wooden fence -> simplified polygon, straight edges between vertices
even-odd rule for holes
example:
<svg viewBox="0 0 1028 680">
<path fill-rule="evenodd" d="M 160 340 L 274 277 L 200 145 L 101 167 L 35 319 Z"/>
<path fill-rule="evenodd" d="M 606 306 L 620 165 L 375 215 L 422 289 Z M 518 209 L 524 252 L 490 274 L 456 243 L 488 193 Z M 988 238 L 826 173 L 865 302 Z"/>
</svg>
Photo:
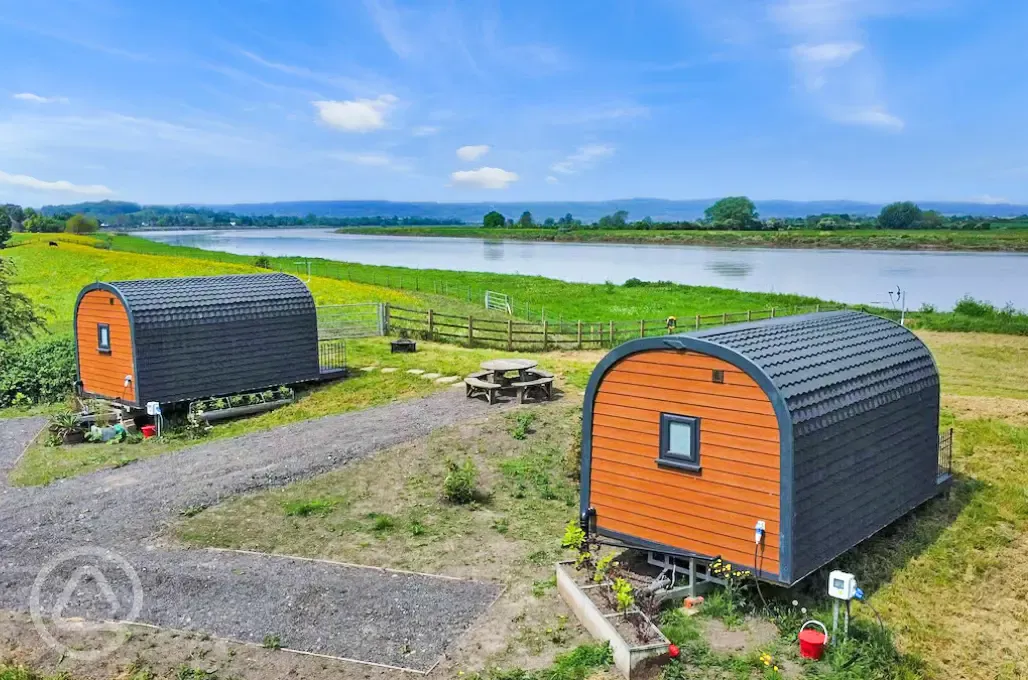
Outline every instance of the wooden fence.
<svg viewBox="0 0 1028 680">
<path fill-rule="evenodd" d="M 503 321 L 442 313 L 431 310 L 418 310 L 385 304 L 383 322 L 386 333 L 436 341 L 453 342 L 469 346 L 495 347 L 512 351 L 516 349 L 548 350 L 555 349 L 599 349 L 610 348 L 633 338 L 668 335 L 667 319 L 655 320 L 587 322 L 583 321 L 556 321 L 526 322 L 510 319 Z M 730 324 L 841 308 L 817 305 L 802 307 L 781 307 L 740 312 L 678 317 L 675 332 L 680 332 Z"/>
</svg>

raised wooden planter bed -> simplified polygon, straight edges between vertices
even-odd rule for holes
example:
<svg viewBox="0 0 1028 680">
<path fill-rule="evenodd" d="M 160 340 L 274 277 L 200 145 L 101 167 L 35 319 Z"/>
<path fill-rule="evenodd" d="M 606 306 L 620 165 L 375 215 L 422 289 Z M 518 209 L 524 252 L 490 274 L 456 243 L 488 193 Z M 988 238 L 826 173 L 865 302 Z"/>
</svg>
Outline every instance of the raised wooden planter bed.
<svg viewBox="0 0 1028 680">
<path fill-rule="evenodd" d="M 610 584 L 594 584 L 582 585 L 575 579 L 575 570 L 572 562 L 561 562 L 556 565 L 556 575 L 558 591 L 584 627 L 597 639 L 609 642 L 613 653 L 614 664 L 625 677 L 631 679 L 634 672 L 637 677 L 642 669 L 667 657 L 670 642 L 642 611 L 634 610 L 624 613 L 601 610 L 602 601 L 591 593 Z M 636 635 L 625 635 L 621 631 L 627 623 L 634 629 L 637 625 L 631 619 L 642 620 L 642 627 L 646 634 L 653 642 L 639 643 Z"/>
</svg>

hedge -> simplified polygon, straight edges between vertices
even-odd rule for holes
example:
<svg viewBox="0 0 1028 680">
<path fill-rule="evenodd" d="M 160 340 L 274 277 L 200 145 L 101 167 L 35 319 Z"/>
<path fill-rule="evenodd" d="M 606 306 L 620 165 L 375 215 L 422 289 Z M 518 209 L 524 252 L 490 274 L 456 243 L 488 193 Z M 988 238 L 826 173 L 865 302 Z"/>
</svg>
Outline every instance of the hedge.
<svg viewBox="0 0 1028 680">
<path fill-rule="evenodd" d="M 73 336 L 66 334 L 42 337 L 38 339 L 9 344 L 0 343 L 0 407 L 52 403 L 59 402 L 71 394 L 76 376 L 75 350 Z"/>
</svg>

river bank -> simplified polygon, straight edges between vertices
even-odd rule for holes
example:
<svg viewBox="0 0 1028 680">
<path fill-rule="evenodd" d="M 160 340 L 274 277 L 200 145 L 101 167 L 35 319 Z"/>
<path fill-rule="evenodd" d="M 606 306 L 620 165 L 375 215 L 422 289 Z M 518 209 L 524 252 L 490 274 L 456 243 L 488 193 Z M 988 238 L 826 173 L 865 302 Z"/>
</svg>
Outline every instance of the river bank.
<svg viewBox="0 0 1028 680">
<path fill-rule="evenodd" d="M 974 251 L 989 252 L 1028 252 L 1028 229 L 956 230 L 858 230 L 836 231 L 798 230 L 783 231 L 651 230 L 619 230 L 579 229 L 563 232 L 553 228 L 512 228 L 497 229 L 467 226 L 442 226 L 438 227 L 349 227 L 338 229 L 336 233 L 417 237 L 457 237 L 493 240 L 666 245 L 688 245 L 751 248 L 788 248 L 878 250 Z"/>
</svg>

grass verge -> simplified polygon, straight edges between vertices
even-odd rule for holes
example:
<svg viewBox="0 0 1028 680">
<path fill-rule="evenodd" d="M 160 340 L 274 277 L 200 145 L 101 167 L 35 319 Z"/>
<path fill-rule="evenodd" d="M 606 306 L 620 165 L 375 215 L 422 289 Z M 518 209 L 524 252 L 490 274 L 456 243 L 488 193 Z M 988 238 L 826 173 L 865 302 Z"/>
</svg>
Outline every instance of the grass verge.
<svg viewBox="0 0 1028 680">
<path fill-rule="evenodd" d="M 479 238 L 497 240 L 627 243 L 753 247 L 941 250 L 1028 251 L 1028 229 L 997 229 L 980 231 L 958 230 L 852 230 L 834 231 L 800 230 L 759 232 L 706 230 L 683 230 L 679 231 L 580 229 L 562 233 L 556 229 L 489 229 L 481 227 L 446 226 L 440 227 L 359 227 L 338 229 L 338 233 L 355 233 L 381 235 Z"/>
</svg>

